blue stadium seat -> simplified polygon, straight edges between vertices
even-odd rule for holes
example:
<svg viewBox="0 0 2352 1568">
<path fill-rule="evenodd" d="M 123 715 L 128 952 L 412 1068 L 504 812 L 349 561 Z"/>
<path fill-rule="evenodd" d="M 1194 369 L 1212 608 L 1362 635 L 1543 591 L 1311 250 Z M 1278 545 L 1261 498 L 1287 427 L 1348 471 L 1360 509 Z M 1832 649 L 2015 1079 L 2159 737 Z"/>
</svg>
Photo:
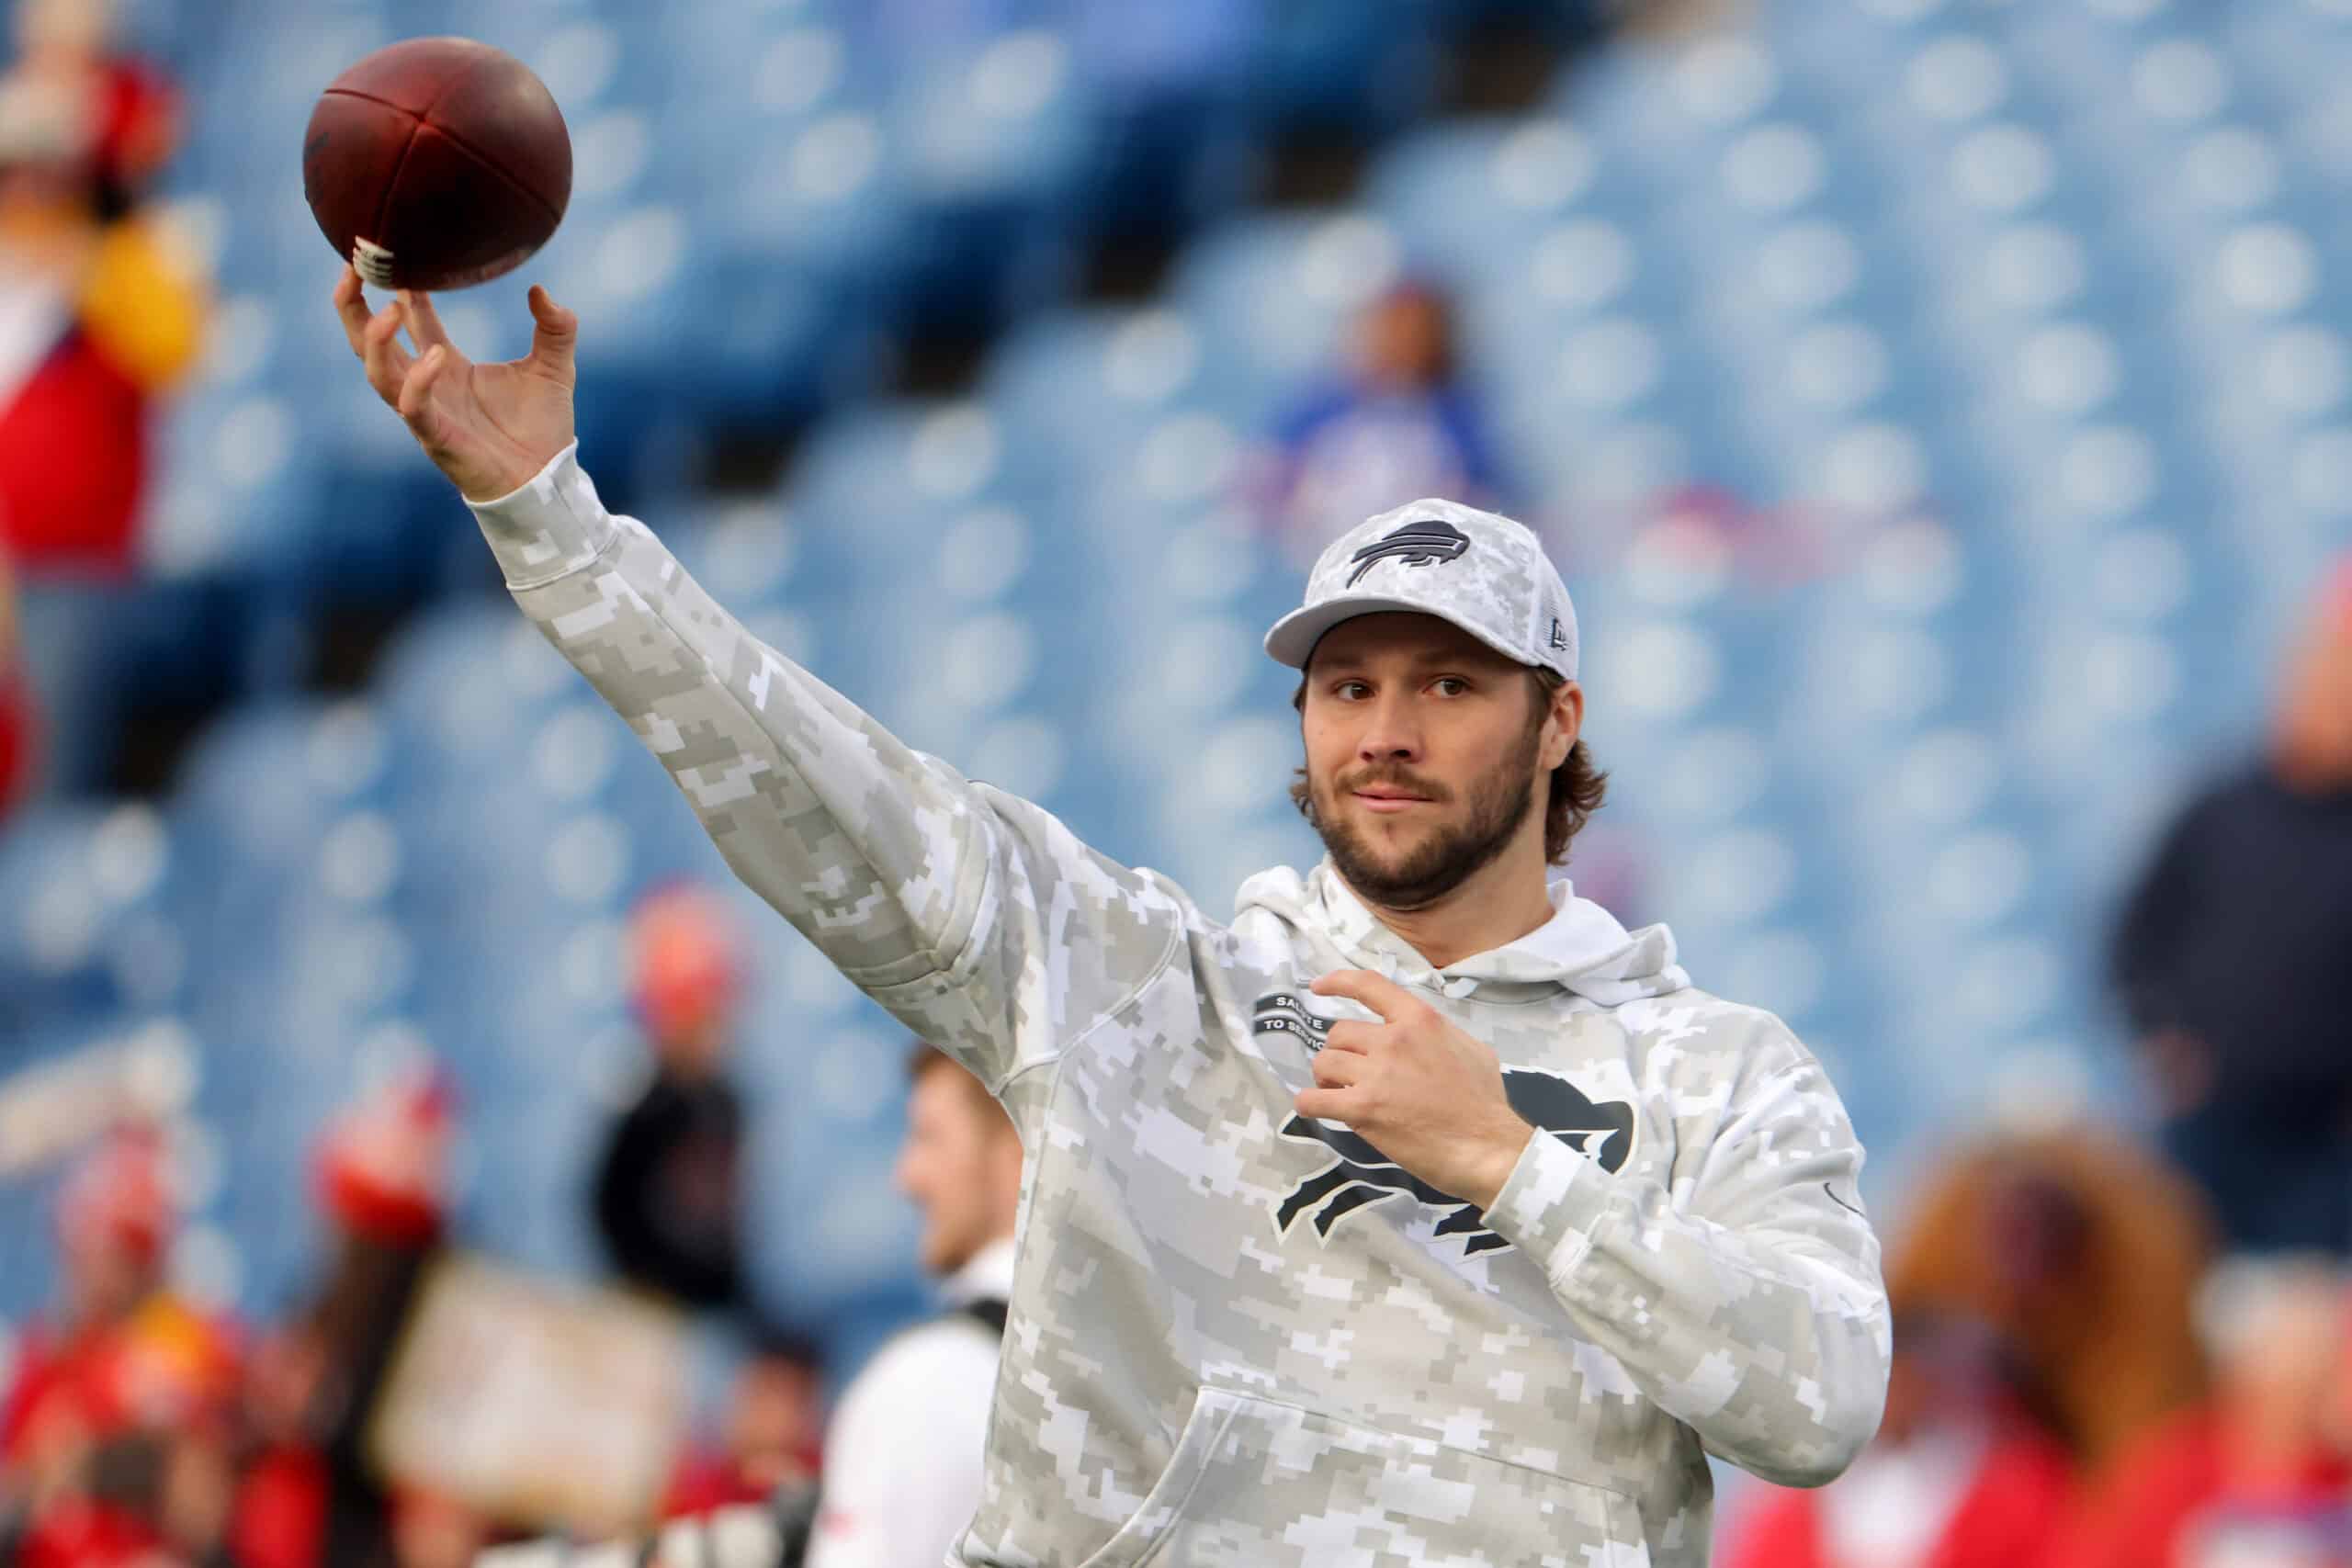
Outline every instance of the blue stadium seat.
<svg viewBox="0 0 2352 1568">
<path fill-rule="evenodd" d="M 174 1002 L 188 980 L 188 955 L 182 930 L 171 912 L 173 888 L 187 875 L 167 824 L 149 807 L 56 804 L 26 810 L 0 839 L 0 995 L 9 1024 L 1 1032 L 18 1034 L 44 1015 L 115 1007 L 160 1008 Z"/>
</svg>

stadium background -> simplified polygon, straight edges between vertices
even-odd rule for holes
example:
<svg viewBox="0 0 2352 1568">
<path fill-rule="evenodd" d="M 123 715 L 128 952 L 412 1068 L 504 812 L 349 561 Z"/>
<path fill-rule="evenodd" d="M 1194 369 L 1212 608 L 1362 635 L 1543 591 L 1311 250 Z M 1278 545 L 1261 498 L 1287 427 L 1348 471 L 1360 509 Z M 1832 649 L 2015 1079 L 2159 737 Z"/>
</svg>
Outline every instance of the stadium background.
<svg viewBox="0 0 2352 1568">
<path fill-rule="evenodd" d="M 532 279 L 581 313 L 583 456 L 613 502 L 652 522 L 723 603 L 917 745 L 1043 803 L 1110 853 L 1165 871 L 1217 910 L 1246 872 L 1315 853 L 1281 790 L 1297 754 L 1287 676 L 1255 649 L 1301 574 L 1235 497 L 1253 441 L 1339 347 L 1350 314 L 1402 276 L 1437 278 L 1459 302 L 1464 367 L 1584 615 L 1591 742 L 1615 779 L 1600 852 L 1630 865 L 1627 919 L 1669 920 L 1700 982 L 1781 1012 L 1829 1061 L 1873 1156 L 1869 1196 L 1889 1209 L 1941 1136 L 1990 1117 L 2137 1111 L 2098 961 L 2116 898 L 2168 805 L 2260 726 L 2277 652 L 2352 528 L 2347 348 L 2352 6 L 2154 0 L 1767 0 L 1689 28 L 1536 0 L 1187 0 L 1186 5 L 573 0 L 149 0 L 127 7 L 127 39 L 189 93 L 189 134 L 164 190 L 218 282 L 203 370 L 170 405 L 133 614 L 110 613 L 148 747 L 121 774 L 148 792 L 41 800 L 0 834 L 0 1071 L 20 1076 L 126 1045 L 172 1104 L 187 1280 L 248 1314 L 279 1310 L 317 1266 L 303 1169 L 319 1126 L 359 1088 L 427 1048 L 452 1068 L 464 1108 L 459 1224 L 472 1243 L 555 1277 L 597 1274 L 582 1174 L 636 1049 L 616 959 L 622 913 L 649 886 L 724 872 L 661 771 L 499 595 L 469 520 L 359 378 L 325 304 L 334 270 L 300 193 L 299 131 L 322 85 L 392 38 L 454 30 L 507 47 L 544 74 L 571 125 L 578 173 L 563 229 L 518 277 L 444 301 L 457 339 L 481 358 L 519 352 Z M 744 910 L 758 953 L 737 1068 L 753 1104 L 751 1244 L 763 1296 L 827 1337 L 840 1372 L 921 1303 L 910 1213 L 888 1184 L 902 1094 L 898 1032 L 778 921 Z M 0 1321 L 34 1313 L 50 1292 L 49 1166 L 28 1161 L 0 1190 Z"/>
</svg>

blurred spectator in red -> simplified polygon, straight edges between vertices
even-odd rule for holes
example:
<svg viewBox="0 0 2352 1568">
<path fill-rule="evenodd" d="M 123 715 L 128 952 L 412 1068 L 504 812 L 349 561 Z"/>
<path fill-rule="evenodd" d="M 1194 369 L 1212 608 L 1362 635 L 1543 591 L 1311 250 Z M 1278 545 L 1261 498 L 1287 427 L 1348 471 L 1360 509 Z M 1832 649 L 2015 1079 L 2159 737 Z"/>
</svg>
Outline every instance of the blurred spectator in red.
<svg viewBox="0 0 2352 1568">
<path fill-rule="evenodd" d="M 765 1503 L 782 1489 L 811 1483 L 819 1473 L 822 1453 L 821 1355 L 814 1345 L 786 1333 L 764 1334 L 735 1379 L 718 1446 L 690 1453 L 680 1467 L 663 1508 L 667 1517 L 698 1515 L 738 1505 Z"/>
<path fill-rule="evenodd" d="M 963 1532 L 979 1504 L 984 1444 L 1013 1270 L 1023 1151 L 1011 1119 L 979 1082 L 945 1055 L 926 1044 L 913 1054 L 907 1131 L 896 1170 L 897 1185 L 922 1211 L 922 1264 L 941 1283 L 947 1312 L 900 1335 L 880 1349 L 842 1395 L 826 1447 L 826 1480 L 809 1555 L 810 1568 L 875 1568 L 941 1561 Z"/>
<path fill-rule="evenodd" d="M 2338 574 L 2289 662 L 2268 742 L 2256 761 L 2205 788 L 2176 820 L 2129 903 L 2114 941 L 2110 974 L 2156 1080 L 2167 1150 L 2211 1194 L 2228 1244 L 2240 1250 L 2322 1248 L 2342 1257 L 2352 1247 L 2352 563 Z"/>
<path fill-rule="evenodd" d="M 26 679 L 17 619 L 17 603 L 13 572 L 6 547 L 0 547 L 0 820 L 5 820 L 10 811 L 27 794 L 33 767 L 34 713 L 29 685 Z"/>
<path fill-rule="evenodd" d="M 1728 1533 L 1727 1562 L 1741 1568 L 2008 1568 L 2030 1562 L 2071 1515 L 2079 1478 L 2097 1474 L 2131 1443 L 2201 1392 L 2202 1369 L 2191 1307 L 2205 1255 L 2198 1204 L 2180 1181 L 2127 1145 L 2085 1128 L 1992 1137 L 1962 1151 L 1930 1177 L 1884 1270 L 1897 1326 L 1893 1380 L 1880 1436 L 1847 1475 L 1820 1492 L 1765 1490 Z"/>
<path fill-rule="evenodd" d="M 2345 1276 L 2332 1264 L 2257 1265 L 2215 1298 L 2217 1388 L 2212 1400 L 2177 1416 L 2129 1450 L 2045 1560 L 2054 1568 L 2339 1568 L 2352 1558 L 2352 1334 Z"/>
<path fill-rule="evenodd" d="M 240 1568 L 320 1568 L 331 1482 L 325 1459 L 312 1430 L 313 1413 L 327 1374 L 325 1341 L 311 1323 L 299 1322 L 261 1337 L 248 1359 L 243 1404 L 246 1453 L 230 1531 L 231 1550 Z"/>
<path fill-rule="evenodd" d="M 1427 282 L 1408 282 L 1390 290 L 1365 309 L 1354 326 L 1351 368 L 1335 382 L 1309 392 L 1276 426 L 1261 481 L 1261 507 L 1298 560 L 1310 563 L 1331 538 L 1366 518 L 1421 497 L 1440 497 L 1475 505 L 1498 505 L 1504 489 L 1483 414 L 1457 371 L 1452 307 L 1443 293 Z"/>
<path fill-rule="evenodd" d="M 717 897 L 699 888 L 680 886 L 649 897 L 635 911 L 628 935 L 633 996 L 650 1051 L 650 1076 L 609 1135 L 594 1181 L 595 1219 L 616 1269 L 628 1282 L 695 1308 L 733 1308 L 744 1304 L 740 1247 L 740 1173 L 743 1120 L 740 1099 L 725 1073 L 739 987 L 739 959 L 733 931 Z"/>
<path fill-rule="evenodd" d="M 140 210 L 142 195 L 177 141 L 177 113 L 172 92 L 153 73 L 111 53 L 112 6 L 104 0 L 26 0 L 16 11 L 19 59 L 0 84 L 0 536 L 28 572 L 119 575 L 132 567 L 148 460 L 148 401 L 188 369 L 198 349 L 203 290 L 173 242 Z"/>
<path fill-rule="evenodd" d="M 1846 1474 L 1821 1493 L 1773 1489 L 1736 1522 L 1724 1560 L 1729 1568 L 2018 1568 L 2032 1562 L 2071 1507 L 2075 1475 L 2071 1455 L 2035 1404 L 2029 1379 L 1988 1325 L 1960 1316 L 1898 1315 L 1885 1416 L 1877 1438 Z"/>
<path fill-rule="evenodd" d="M 249 1449 L 230 1535 L 241 1568 L 394 1568 L 447 1560 L 432 1550 L 447 1534 L 442 1511 L 424 1502 L 413 1530 L 405 1523 L 407 1504 L 384 1485 L 367 1450 L 367 1433 L 405 1325 L 443 1237 L 453 1105 L 447 1084 L 429 1063 L 401 1074 L 335 1121 L 322 1138 L 315 1165 L 316 1194 L 330 1229 L 331 1263 L 318 1298 L 296 1323 L 258 1349 L 244 1393 Z"/>
<path fill-rule="evenodd" d="M 0 1421 L 0 1458 L 16 1533 L 14 1561 L 26 1568 L 110 1568 L 158 1556 L 164 1562 L 195 1561 L 216 1544 L 226 1497 L 226 1420 L 237 1377 L 236 1337 L 229 1326 L 173 1291 L 165 1282 L 165 1262 L 175 1227 L 159 1138 L 142 1130 L 119 1134 L 75 1168 L 56 1210 L 64 1296 L 54 1315 L 28 1330 Z"/>
<path fill-rule="evenodd" d="M 136 570 L 150 477 L 151 420 L 155 400 L 190 370 L 199 351 L 207 299 L 191 243 L 143 199 L 179 135 L 175 98 L 161 78 L 113 52 L 109 0 L 26 0 L 13 11 L 18 57 L 0 78 L 0 543 L 23 578 L 24 672 L 47 722 L 42 783 L 59 792 L 102 785 L 125 705 L 116 588 Z"/>
</svg>

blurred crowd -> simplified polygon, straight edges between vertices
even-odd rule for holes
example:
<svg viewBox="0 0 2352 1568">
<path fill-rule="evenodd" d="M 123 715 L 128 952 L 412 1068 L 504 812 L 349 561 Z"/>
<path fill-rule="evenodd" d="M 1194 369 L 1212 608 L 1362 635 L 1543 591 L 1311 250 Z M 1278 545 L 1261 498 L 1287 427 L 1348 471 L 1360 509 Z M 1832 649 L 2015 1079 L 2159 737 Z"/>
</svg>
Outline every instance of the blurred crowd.
<svg viewBox="0 0 2352 1568">
<path fill-rule="evenodd" d="M 429 1061 L 381 1081 L 320 1136 L 312 1191 L 323 1264 L 305 1298 L 266 1322 L 241 1322 L 175 1282 L 177 1155 L 158 1129 L 129 1124 L 81 1157 L 56 1202 L 57 1301 L 20 1333 L 0 1417 L 0 1568 L 456 1568 L 493 1544 L 586 1539 L 752 1509 L 775 1551 L 797 1534 L 818 1564 L 934 1563 L 970 1506 L 1010 1273 L 1021 1159 L 1009 1123 L 959 1068 L 915 1046 L 899 1186 L 923 1214 L 921 1268 L 938 1283 L 940 1314 L 904 1332 L 842 1386 L 820 1325 L 778 1323 L 756 1298 L 742 1260 L 746 1109 L 729 1070 L 735 1053 L 791 1045 L 738 1037 L 741 957 L 717 904 L 683 886 L 648 898 L 631 927 L 631 987 L 645 1044 L 643 1080 L 616 1112 L 582 1201 L 605 1247 L 610 1279 L 592 1292 L 482 1273 L 450 1211 L 451 1158 L 468 1111 Z M 1882 1224 L 1897 1325 L 1894 1381 L 1881 1436 L 1849 1475 L 1818 1494 L 1747 1486 L 1727 1498 L 1720 1559 L 1734 1568 L 2342 1568 L 2352 1563 L 2352 568 L 2314 591 L 2261 745 L 2202 781 L 2113 915 L 2108 981 L 2144 1077 L 2148 1137 L 2075 1113 L 1953 1137 Z M 86 789 L 103 771 L 104 722 L 75 724 L 71 751 L 43 742 L 42 710 L 105 715 L 124 685 L 86 608 L 138 574 L 152 412 L 202 351 L 206 288 L 149 207 L 180 130 L 171 85 L 115 51 L 96 0 L 20 0 L 14 62 L 0 81 L 0 815 L 36 788 Z M 1263 429 L 1238 502 L 1298 562 L 1361 516 L 1413 495 L 1445 494 L 1512 511 L 1530 501 L 1500 459 L 1440 279 L 1416 276 L 1381 293 L 1358 319 L 1348 355 Z M 679 1413 L 649 1395 L 643 1444 L 591 1475 L 627 1499 L 610 1518 L 578 1513 L 565 1477 L 457 1472 L 400 1437 L 425 1421 L 551 1434 L 571 1416 L 562 1358 L 549 1348 L 544 1409 L 490 1411 L 493 1382 L 435 1380 L 483 1300 L 550 1337 L 616 1356 L 642 1345 L 683 1383 L 680 1324 L 724 1325 L 731 1353 L 719 1407 Z M 1642 897 L 1637 868 L 1600 837 L 1578 855 L 1578 887 L 1621 911 Z M 1743 555 L 1755 542 L 1730 497 L 1688 489 L 1660 504 Z M 1162 8 L 1208 58 L 1227 6 Z"/>
<path fill-rule="evenodd" d="M 2154 1147 L 2086 1121 L 1986 1136 L 1953 1149 L 1888 1225 L 1887 1280 L 1895 1322 L 1895 1362 L 1887 1414 L 1877 1440 L 1848 1475 L 1818 1494 L 1762 1492 L 1735 1520 L 1724 1560 L 1735 1568 L 1941 1568 L 2049 1563 L 2052 1568 L 2337 1568 L 2352 1560 L 2352 1053 L 2345 953 L 2352 951 L 2352 567 L 2323 590 L 2286 665 L 2264 744 L 2199 788 L 2166 831 L 2114 925 L 2109 980 L 2133 1027 L 2155 1120 Z"/>
<path fill-rule="evenodd" d="M 939 1280 L 943 1314 L 888 1341 L 834 1397 L 831 1438 L 825 1438 L 826 1346 L 774 1321 L 745 1289 L 740 1262 L 739 1111 L 729 1080 L 737 950 L 718 903 L 684 886 L 646 899 L 631 929 L 631 979 L 648 1048 L 639 1092 L 616 1110 L 586 1202 L 612 1267 L 608 1286 L 568 1292 L 486 1271 L 450 1217 L 451 1159 L 464 1111 L 430 1060 L 399 1069 L 321 1133 L 312 1176 L 323 1269 L 308 1295 L 275 1322 L 241 1323 L 175 1283 L 175 1153 L 156 1128 L 126 1124 L 79 1160 L 54 1205 L 61 1292 L 51 1311 L 22 1331 L 0 1412 L 0 1562 L 40 1568 L 460 1568 L 498 1541 L 594 1540 L 750 1509 L 771 1522 L 798 1507 L 812 1562 L 936 1562 L 977 1502 L 981 1443 L 1010 1280 L 1022 1154 L 1009 1121 L 974 1079 L 935 1050 L 914 1046 L 899 1186 L 922 1214 L 921 1264 Z M 659 1398 L 622 1399 L 603 1419 L 641 1427 L 656 1470 L 591 1461 L 589 1473 L 561 1476 L 532 1448 L 564 1426 L 595 1418 L 593 1384 L 628 1383 L 614 1360 L 651 1323 L 670 1386 L 684 1376 L 684 1339 L 667 1326 L 692 1316 L 718 1322 L 729 1363 L 722 1399 L 699 1420 L 669 1421 Z M 476 1429 L 490 1430 L 515 1462 L 489 1472 L 461 1457 Z M 533 1387 L 497 1363 L 537 1357 L 557 1370 Z M 588 1348 L 567 1366 L 532 1336 Z"/>
</svg>

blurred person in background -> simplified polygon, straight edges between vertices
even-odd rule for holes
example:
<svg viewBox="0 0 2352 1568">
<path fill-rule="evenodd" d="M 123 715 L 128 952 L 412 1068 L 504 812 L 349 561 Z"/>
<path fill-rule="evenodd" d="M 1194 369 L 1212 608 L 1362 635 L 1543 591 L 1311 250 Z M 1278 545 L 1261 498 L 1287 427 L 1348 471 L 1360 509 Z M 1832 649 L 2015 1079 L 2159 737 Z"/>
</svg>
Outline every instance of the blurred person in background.
<svg viewBox="0 0 2352 1568">
<path fill-rule="evenodd" d="M 2158 1158 L 2097 1127 L 2074 1123 L 2052 1130 L 1999 1133 L 1962 1147 L 1928 1174 L 1916 1195 L 1904 1243 L 1889 1255 L 1889 1294 L 1915 1314 L 1984 1324 L 2020 1370 L 2030 1396 L 2086 1474 L 2095 1475 L 2153 1425 L 2202 1395 L 2206 1371 L 2195 1314 L 2196 1294 L 2211 1258 L 2211 1222 L 2196 1190 Z"/>
<path fill-rule="evenodd" d="M 241 1568 L 319 1568 L 330 1486 L 326 1462 L 313 1430 L 315 1408 L 327 1375 L 327 1345 L 314 1322 L 300 1319 L 260 1334 L 247 1359 L 242 1398 L 241 1476 L 229 1529 L 232 1550 Z"/>
<path fill-rule="evenodd" d="M 978 1508 L 981 1495 L 983 1450 L 1013 1270 L 1023 1156 L 1018 1134 L 1003 1110 L 969 1072 L 933 1046 L 918 1045 L 910 1062 L 910 1094 L 895 1181 L 922 1212 L 921 1264 L 941 1285 L 949 1311 L 886 1344 L 847 1389 L 839 1404 L 827 1446 L 827 1473 L 809 1556 L 812 1568 L 931 1568 L 944 1559 Z"/>
<path fill-rule="evenodd" d="M 110 588 L 135 575 L 151 476 L 151 428 L 156 401 L 188 374 L 200 350 L 208 288 L 189 260 L 194 247 L 147 203 L 148 193 L 180 137 L 176 96 L 159 75 L 112 50 L 113 6 L 107 0 L 22 0 L 13 13 L 18 57 L 0 79 L 0 541 L 25 580 L 27 669 L 52 729 L 45 773 L 57 788 L 86 790 L 101 783 L 120 712 L 111 645 L 120 638 Z"/>
<path fill-rule="evenodd" d="M 28 575 L 122 576 L 135 567 L 137 525 L 146 486 L 150 402 L 190 369 L 200 346 L 204 288 L 185 264 L 186 250 L 144 209 L 147 189 L 175 147 L 179 133 L 175 95 L 156 74 L 111 52 L 112 6 L 105 0 L 26 0 L 16 8 L 18 59 L 0 83 L 0 532 Z"/>
<path fill-rule="evenodd" d="M 932 1568 L 945 1559 L 978 1506 L 982 1490 L 984 1447 L 1013 1276 L 1015 1232 L 1021 1200 L 1023 1149 L 1011 1119 L 978 1079 L 944 1052 L 918 1043 L 908 1062 L 911 1093 L 894 1179 L 922 1213 L 921 1263 L 939 1283 L 945 1311 L 894 1337 L 877 1351 L 842 1396 L 824 1444 L 821 1488 L 801 1483 L 814 1477 L 773 1476 L 766 1493 L 749 1488 L 673 1499 L 671 1515 L 707 1514 L 729 1504 L 769 1503 L 775 1510 L 787 1568 Z M 715 1521 L 704 1540 L 715 1557 L 723 1556 Z"/>
<path fill-rule="evenodd" d="M 2352 1562 L 2352 1299 L 2342 1267 L 2334 1259 L 2275 1257 L 2237 1265 L 2218 1280 L 2208 1315 L 2216 1367 L 2213 1396 L 2148 1434 L 2123 1455 L 2044 1560 L 2053 1568 L 2342 1568 Z"/>
<path fill-rule="evenodd" d="M 1764 1493 L 1731 1535 L 1732 1568 L 2000 1568 L 2031 1562 L 2073 1514 L 2077 1486 L 2204 1387 L 2192 1303 L 2206 1256 L 2200 1207 L 2183 1181 L 2130 1145 L 2089 1129 L 1996 1135 L 1961 1150 L 1928 1177 L 1886 1269 L 1896 1325 L 1894 1366 L 1882 1432 L 1848 1475 L 1821 1491 Z"/>
<path fill-rule="evenodd" d="M 7 1514 L 6 1539 L 22 1568 L 117 1568 L 155 1558 L 170 1562 L 208 1560 L 225 1521 L 227 1417 L 239 1377 L 237 1336 L 232 1325 L 187 1300 L 167 1283 L 166 1264 L 176 1227 L 159 1136 L 139 1128 L 119 1133 L 81 1162 L 69 1178 L 55 1212 L 63 1290 L 56 1313 L 28 1328 L 0 1420 L 0 1497 Z"/>
<path fill-rule="evenodd" d="M 745 1305 L 740 1247 L 742 1107 L 726 1071 L 740 985 L 740 955 L 724 908 L 707 890 L 682 886 L 650 896 L 634 911 L 628 935 L 633 998 L 650 1052 L 650 1076 L 610 1133 L 593 1183 L 595 1220 L 616 1272 L 628 1283 L 695 1309 L 731 1309 Z"/>
<path fill-rule="evenodd" d="M 718 1444 L 686 1454 L 674 1478 L 663 1511 L 670 1517 L 703 1515 L 723 1507 L 765 1503 L 781 1490 L 812 1485 L 820 1473 L 823 1455 L 822 1355 L 817 1345 L 790 1332 L 762 1330 L 734 1377 Z"/>
<path fill-rule="evenodd" d="M 2111 952 L 2111 977 L 2154 1074 L 2166 1150 L 2210 1192 L 2228 1245 L 2241 1250 L 2352 1249 L 2352 562 L 2341 568 L 2289 660 L 2267 745 L 2252 762 L 2203 789 L 2174 822 L 2126 907 Z"/>
<path fill-rule="evenodd" d="M 1351 364 L 1343 375 L 1305 395 L 1275 426 L 1270 448 L 1259 464 L 1262 508 L 1295 561 L 1308 565 L 1333 538 L 1361 520 L 1419 495 L 1445 495 L 1482 508 L 1500 503 L 1504 489 L 1483 412 L 1459 375 L 1452 304 L 1433 282 L 1416 279 L 1394 287 L 1364 309 L 1352 327 Z"/>
<path fill-rule="evenodd" d="M 425 1550 L 442 1539 L 431 1500 L 416 1505 L 428 1523 L 409 1529 L 406 1500 L 378 1474 L 366 1438 L 397 1348 L 430 1266 L 443 1247 L 454 1107 L 449 1086 L 435 1067 L 425 1063 L 396 1076 L 334 1120 L 320 1140 L 313 1168 L 315 1198 L 328 1229 L 329 1261 L 320 1289 L 292 1324 L 261 1344 L 245 1391 L 247 1450 L 230 1533 L 242 1568 L 407 1568 L 408 1562 L 458 1561 Z"/>
</svg>

